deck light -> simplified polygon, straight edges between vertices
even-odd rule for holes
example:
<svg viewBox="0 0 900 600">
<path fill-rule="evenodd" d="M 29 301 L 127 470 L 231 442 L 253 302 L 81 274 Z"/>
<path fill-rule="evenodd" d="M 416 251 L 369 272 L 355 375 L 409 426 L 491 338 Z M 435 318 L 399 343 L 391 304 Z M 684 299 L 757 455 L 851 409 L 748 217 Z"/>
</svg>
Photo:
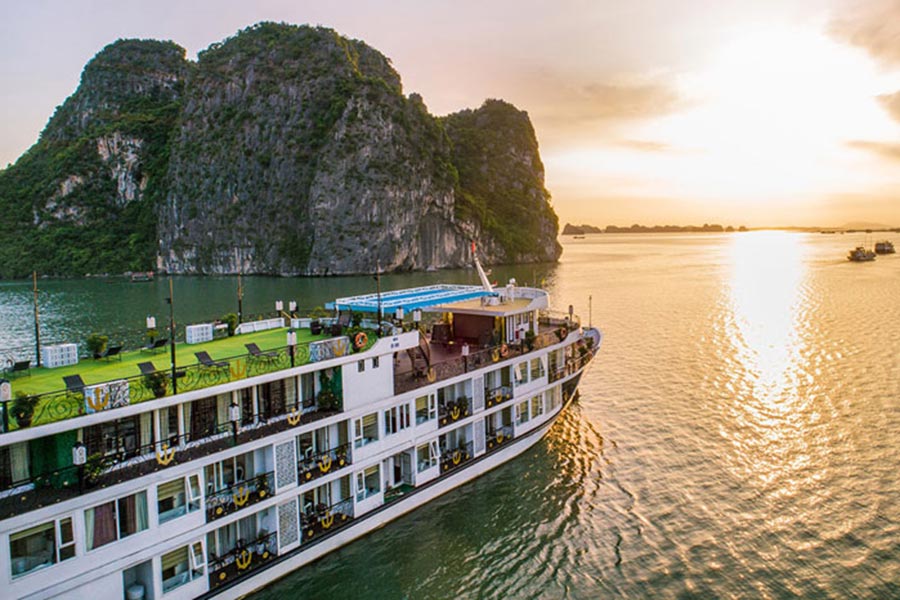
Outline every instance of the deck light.
<svg viewBox="0 0 900 600">
<path fill-rule="evenodd" d="M 87 448 L 80 440 L 75 442 L 72 449 L 72 459 L 73 465 L 77 467 L 79 486 L 79 492 L 83 491 L 85 465 L 87 461 Z"/>
<path fill-rule="evenodd" d="M 295 329 L 288 329 L 287 334 L 287 346 L 289 347 L 289 351 L 291 363 L 291 367 L 295 367 L 295 347 L 297 343 L 297 335 Z"/>
<path fill-rule="evenodd" d="M 289 304 L 289 312 L 294 313 L 297 311 L 297 302 L 295 301 L 290 301 Z"/>
<path fill-rule="evenodd" d="M 275 310 L 280 313 L 283 309 L 283 301 L 278 299 L 275 303 Z"/>
</svg>

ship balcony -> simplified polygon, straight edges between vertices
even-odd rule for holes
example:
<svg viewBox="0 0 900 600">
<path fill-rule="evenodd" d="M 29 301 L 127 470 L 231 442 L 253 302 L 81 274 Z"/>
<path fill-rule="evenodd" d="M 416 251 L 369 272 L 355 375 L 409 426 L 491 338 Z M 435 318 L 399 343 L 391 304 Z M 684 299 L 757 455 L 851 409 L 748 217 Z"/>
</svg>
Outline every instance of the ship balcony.
<svg viewBox="0 0 900 600">
<path fill-rule="evenodd" d="M 512 425 L 507 425 L 488 432 L 486 439 L 486 451 L 489 453 L 494 451 L 505 445 L 514 438 L 514 431 Z"/>
<path fill-rule="evenodd" d="M 442 475 L 450 472 L 464 465 L 473 458 L 473 443 L 469 441 L 460 444 L 450 449 L 445 450 L 441 455 L 440 462 L 440 469 Z"/>
<path fill-rule="evenodd" d="M 472 410 L 472 402 L 470 398 L 466 396 L 460 396 L 454 400 L 450 400 L 438 405 L 439 427 L 444 427 L 452 424 L 470 415 Z"/>
<path fill-rule="evenodd" d="M 298 461 L 298 470 L 299 482 L 304 483 L 309 482 L 327 474 L 335 472 L 351 464 L 350 451 L 350 442 L 335 447 L 320 453 L 310 455 Z"/>
<path fill-rule="evenodd" d="M 353 498 L 347 498 L 331 505 L 319 504 L 314 507 L 310 506 L 301 514 L 301 522 L 303 533 L 303 540 L 308 541 L 340 528 L 350 523 L 353 518 Z"/>
<path fill-rule="evenodd" d="M 272 495 L 272 485 L 274 478 L 274 472 L 270 471 L 207 495 L 206 506 L 207 522 L 217 519 L 244 509 L 264 500 Z"/>
<path fill-rule="evenodd" d="M 512 399 L 513 395 L 512 387 L 508 385 L 502 385 L 494 388 L 485 388 L 484 394 L 485 402 L 485 408 L 489 408 L 497 406 Z"/>
<path fill-rule="evenodd" d="M 573 321 L 563 317 L 542 316 L 538 324 L 538 333 L 532 340 L 498 344 L 489 343 L 482 345 L 467 339 L 468 355 L 464 355 L 462 349 L 464 345 L 461 340 L 449 340 L 438 342 L 431 335 L 425 336 L 430 348 L 430 362 L 426 362 L 419 352 L 402 352 L 396 356 L 394 382 L 394 394 L 401 394 L 439 381 L 443 381 L 492 364 L 506 362 L 539 349 L 559 343 L 566 339 L 569 332 L 580 327 L 577 318 Z"/>
<path fill-rule="evenodd" d="M 236 547 L 222 556 L 211 555 L 209 562 L 209 585 L 211 590 L 252 573 L 274 559 L 277 555 L 277 536 L 275 532 L 268 533 L 263 530 L 255 540 L 239 540 Z"/>
</svg>

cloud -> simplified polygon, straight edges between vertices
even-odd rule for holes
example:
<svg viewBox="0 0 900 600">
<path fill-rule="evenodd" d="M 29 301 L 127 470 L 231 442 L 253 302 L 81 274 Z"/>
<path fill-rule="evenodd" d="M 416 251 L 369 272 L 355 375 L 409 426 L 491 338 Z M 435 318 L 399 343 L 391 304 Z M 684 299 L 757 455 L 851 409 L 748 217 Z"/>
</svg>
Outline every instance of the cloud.
<svg viewBox="0 0 900 600">
<path fill-rule="evenodd" d="M 865 49 L 875 58 L 886 65 L 895 66 L 900 65 L 900 4 L 895 0 L 876 0 L 858 1 L 845 4 L 843 10 L 832 19 L 829 29 L 832 35 L 841 40 Z"/>
<path fill-rule="evenodd" d="M 890 143 L 870 141 L 860 140 L 854 140 L 846 143 L 847 146 L 855 149 L 867 151 L 875 154 L 883 158 L 896 161 L 900 161 L 900 143 Z"/>
<path fill-rule="evenodd" d="M 886 94 L 877 96 L 878 99 L 883 106 L 894 119 L 900 122 L 900 91 L 890 94 Z"/>
</svg>

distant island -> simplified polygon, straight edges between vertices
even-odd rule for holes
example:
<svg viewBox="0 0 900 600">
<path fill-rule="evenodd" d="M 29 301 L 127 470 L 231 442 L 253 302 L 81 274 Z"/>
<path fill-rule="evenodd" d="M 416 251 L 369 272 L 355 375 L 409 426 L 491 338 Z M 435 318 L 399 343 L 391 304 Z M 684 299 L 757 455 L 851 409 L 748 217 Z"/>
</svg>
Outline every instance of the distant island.
<svg viewBox="0 0 900 600">
<path fill-rule="evenodd" d="M 744 232 L 748 230 L 744 225 L 736 228 L 730 225 L 724 226 L 717 224 L 704 224 L 700 226 L 689 225 L 685 226 L 667 225 L 661 225 L 647 226 L 636 224 L 626 227 L 621 227 L 609 224 L 605 229 L 585 224 L 577 225 L 566 223 L 561 235 L 576 235 L 608 233 L 662 233 L 685 232 L 732 232 L 737 231 Z"/>
</svg>

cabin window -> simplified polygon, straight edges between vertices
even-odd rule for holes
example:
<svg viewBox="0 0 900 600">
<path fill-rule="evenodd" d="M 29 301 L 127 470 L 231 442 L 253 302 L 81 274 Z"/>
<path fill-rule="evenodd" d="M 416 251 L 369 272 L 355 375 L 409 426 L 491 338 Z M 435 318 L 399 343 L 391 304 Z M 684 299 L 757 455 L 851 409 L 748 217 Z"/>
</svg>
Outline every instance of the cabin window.
<svg viewBox="0 0 900 600">
<path fill-rule="evenodd" d="M 544 376 L 544 366 L 543 359 L 540 357 L 531 360 L 530 363 L 531 367 L 530 376 L 531 381 L 534 381 Z"/>
<path fill-rule="evenodd" d="M 516 423 L 517 425 L 525 423 L 529 420 L 529 415 L 528 400 L 517 404 L 515 408 L 516 416 Z"/>
<path fill-rule="evenodd" d="M 189 546 L 185 546 L 162 556 L 161 565 L 163 588 L 163 593 L 166 593 L 203 576 L 206 565 L 203 549 L 202 542 L 198 541 Z"/>
<path fill-rule="evenodd" d="M 418 472 L 422 472 L 437 465 L 439 460 L 438 441 L 433 439 L 431 442 L 417 447 L 417 456 Z"/>
<path fill-rule="evenodd" d="M 361 373 L 365 371 L 365 360 L 359 360 L 357 364 L 358 370 Z"/>
<path fill-rule="evenodd" d="M 542 395 L 536 395 L 531 400 L 531 416 L 536 417 L 543 414 L 544 410 L 543 397 Z"/>
<path fill-rule="evenodd" d="M 384 412 L 385 422 L 385 435 L 391 435 L 410 427 L 410 407 L 408 403 L 393 407 Z"/>
<path fill-rule="evenodd" d="M 163 523 L 186 514 L 200 509 L 200 489 L 199 476 L 196 474 L 181 478 L 159 485 L 157 489 L 159 524 Z"/>
<path fill-rule="evenodd" d="M 91 550 L 148 529 L 148 517 L 146 491 L 135 494 L 96 506 L 85 511 L 85 522 L 86 544 L 87 550 Z"/>
<path fill-rule="evenodd" d="M 421 424 L 432 419 L 435 419 L 437 414 L 437 405 L 435 396 L 432 394 L 427 395 L 416 398 L 416 424 Z"/>
<path fill-rule="evenodd" d="M 529 373 L 528 366 L 528 360 L 520 363 L 515 364 L 513 369 L 514 371 L 515 385 L 523 385 L 528 383 L 528 377 Z"/>
<path fill-rule="evenodd" d="M 357 482 L 357 501 L 361 501 L 380 493 L 380 465 L 376 464 L 356 474 Z"/>
<path fill-rule="evenodd" d="M 377 413 L 373 413 L 354 420 L 354 447 L 358 448 L 378 440 L 378 417 Z"/>
<path fill-rule="evenodd" d="M 75 546 L 71 517 L 49 522 L 10 535 L 10 554 L 11 574 L 14 578 L 68 559 L 75 556 Z"/>
<path fill-rule="evenodd" d="M 379 357 L 373 357 L 372 360 L 372 368 L 375 369 L 379 368 L 380 364 L 379 359 Z"/>
<path fill-rule="evenodd" d="M 126 457 L 135 456 L 141 453 L 142 446 L 148 446 L 153 443 L 152 416 L 149 412 L 144 414 L 94 425 L 84 428 L 84 442 L 87 448 L 88 455 L 100 454 L 104 456 L 117 455 Z M 152 452 L 152 449 L 144 448 L 148 452 Z"/>
<path fill-rule="evenodd" d="M 561 405 L 561 388 L 557 386 L 545 392 L 547 400 L 548 410 L 552 411 Z"/>
</svg>

